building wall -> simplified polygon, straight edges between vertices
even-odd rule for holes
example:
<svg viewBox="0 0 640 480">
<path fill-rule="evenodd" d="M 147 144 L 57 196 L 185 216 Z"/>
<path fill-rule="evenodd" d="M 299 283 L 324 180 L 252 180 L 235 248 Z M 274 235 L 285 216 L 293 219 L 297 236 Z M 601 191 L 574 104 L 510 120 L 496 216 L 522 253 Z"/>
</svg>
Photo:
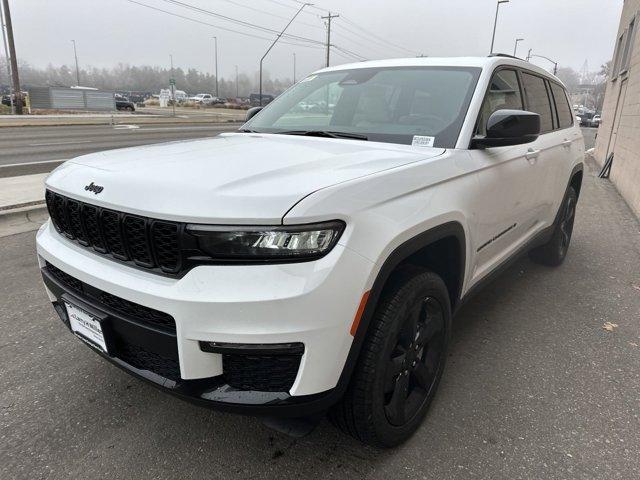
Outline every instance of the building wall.
<svg viewBox="0 0 640 480">
<path fill-rule="evenodd" d="M 596 161 L 602 166 L 610 153 L 615 153 L 610 177 L 635 214 L 640 218 L 640 32 L 640 0 L 625 0 L 620 26 L 615 42 L 616 48 L 612 62 L 612 71 L 608 82 L 602 114 L 602 123 L 599 129 L 595 152 Z M 622 62 L 627 38 L 631 38 L 626 72 Z M 633 31 L 630 36 L 630 24 L 635 19 Z M 620 64 L 619 72 L 615 71 L 616 63 Z M 622 42 L 618 41 L 622 37 Z"/>
</svg>

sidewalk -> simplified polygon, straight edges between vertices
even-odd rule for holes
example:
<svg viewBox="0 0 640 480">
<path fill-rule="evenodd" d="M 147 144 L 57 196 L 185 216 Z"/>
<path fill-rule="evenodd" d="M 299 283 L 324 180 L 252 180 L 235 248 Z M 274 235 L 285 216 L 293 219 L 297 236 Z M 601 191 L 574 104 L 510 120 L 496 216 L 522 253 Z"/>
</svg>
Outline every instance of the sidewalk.
<svg viewBox="0 0 640 480">
<path fill-rule="evenodd" d="M 24 207 L 44 202 L 44 188 L 43 183 L 48 173 L 37 174 L 14 177 L 0 178 L 0 211 Z"/>
<path fill-rule="evenodd" d="M 44 201 L 44 180 L 49 173 L 0 178 L 0 237 L 21 233 L 37 229 L 48 217 Z"/>
</svg>

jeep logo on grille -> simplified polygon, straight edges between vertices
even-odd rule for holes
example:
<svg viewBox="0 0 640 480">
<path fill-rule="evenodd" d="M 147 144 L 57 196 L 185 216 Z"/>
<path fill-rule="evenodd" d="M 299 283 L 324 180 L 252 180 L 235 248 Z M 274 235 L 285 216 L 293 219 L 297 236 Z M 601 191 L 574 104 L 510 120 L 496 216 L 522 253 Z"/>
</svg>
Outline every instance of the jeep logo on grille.
<svg viewBox="0 0 640 480">
<path fill-rule="evenodd" d="M 89 185 L 85 186 L 85 190 L 87 191 L 94 192 L 96 195 L 103 191 L 104 188 L 105 187 L 94 184 L 94 182 L 91 182 Z"/>
</svg>

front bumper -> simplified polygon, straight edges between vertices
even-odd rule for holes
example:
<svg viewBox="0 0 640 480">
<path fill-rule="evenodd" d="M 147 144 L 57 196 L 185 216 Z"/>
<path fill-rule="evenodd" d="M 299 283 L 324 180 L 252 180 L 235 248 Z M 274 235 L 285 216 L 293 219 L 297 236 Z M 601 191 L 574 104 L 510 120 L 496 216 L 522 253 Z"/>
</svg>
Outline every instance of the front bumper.
<svg viewBox="0 0 640 480">
<path fill-rule="evenodd" d="M 121 358 L 103 355 L 120 367 L 181 397 L 229 410 L 270 414 L 278 410 L 285 414 L 303 415 L 323 408 L 337 399 L 334 391 L 343 370 L 352 342 L 349 330 L 373 266 L 372 262 L 338 244 L 331 253 L 315 262 L 279 265 L 198 266 L 179 279 L 163 277 L 126 266 L 93 253 L 64 238 L 47 222 L 38 232 L 37 247 L 40 264 L 49 296 L 63 318 L 62 296 L 71 296 L 75 302 L 104 312 L 104 304 L 95 303 L 95 291 L 168 315 L 175 321 L 175 331 L 159 336 L 156 328 L 147 329 L 145 342 L 154 348 L 173 349 L 178 374 L 171 376 L 139 368 Z M 223 354 L 204 351 L 202 342 L 220 344 L 302 344 L 304 348 L 294 380 L 288 391 L 264 391 L 240 389 L 224 382 Z M 126 324 L 127 316 L 107 308 L 123 339 L 141 338 L 135 320 Z M 71 288 L 47 272 L 47 263 L 93 290 L 91 295 Z"/>
</svg>

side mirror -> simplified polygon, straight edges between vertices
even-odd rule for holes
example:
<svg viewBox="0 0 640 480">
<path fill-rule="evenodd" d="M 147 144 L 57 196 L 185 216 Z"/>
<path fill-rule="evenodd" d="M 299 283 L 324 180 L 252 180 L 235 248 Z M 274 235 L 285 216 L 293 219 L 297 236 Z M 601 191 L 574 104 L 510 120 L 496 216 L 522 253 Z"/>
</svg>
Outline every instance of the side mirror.
<svg viewBox="0 0 640 480">
<path fill-rule="evenodd" d="M 497 110 L 489 117 L 486 127 L 486 136 L 483 137 L 479 136 L 473 138 L 472 143 L 472 148 L 478 148 L 508 146 L 531 143 L 539 137 L 541 128 L 540 125 L 540 115 L 532 112 L 517 110 L 505 110 Z"/>
<path fill-rule="evenodd" d="M 263 109 L 265 107 L 259 106 L 258 107 L 254 107 L 249 109 L 246 114 L 245 122 L 248 121 Z"/>
</svg>

